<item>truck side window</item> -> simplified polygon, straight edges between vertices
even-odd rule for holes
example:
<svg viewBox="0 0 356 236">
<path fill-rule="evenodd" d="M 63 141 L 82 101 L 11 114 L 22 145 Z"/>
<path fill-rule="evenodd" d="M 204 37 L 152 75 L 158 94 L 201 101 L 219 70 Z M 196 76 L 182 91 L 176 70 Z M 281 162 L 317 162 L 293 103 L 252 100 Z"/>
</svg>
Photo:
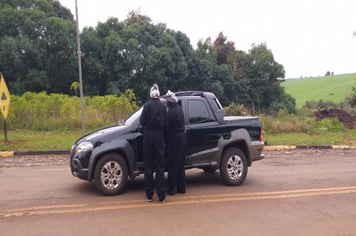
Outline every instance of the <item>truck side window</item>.
<svg viewBox="0 0 356 236">
<path fill-rule="evenodd" d="M 189 119 L 189 123 L 192 124 L 210 122 L 211 120 L 208 111 L 205 105 L 202 101 L 196 100 L 189 100 L 188 103 Z"/>
</svg>

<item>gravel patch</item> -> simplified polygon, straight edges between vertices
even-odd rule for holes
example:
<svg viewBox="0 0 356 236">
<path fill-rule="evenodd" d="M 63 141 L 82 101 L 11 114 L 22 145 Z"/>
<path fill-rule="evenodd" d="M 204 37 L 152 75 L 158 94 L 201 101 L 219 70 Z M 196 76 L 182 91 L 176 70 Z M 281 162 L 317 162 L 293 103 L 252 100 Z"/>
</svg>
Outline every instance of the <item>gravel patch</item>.
<svg viewBox="0 0 356 236">
<path fill-rule="evenodd" d="M 70 157 L 69 155 L 23 155 L 19 156 L 15 155 L 14 157 L 4 158 L 0 158 L 0 168 L 13 167 L 21 167 L 38 166 L 61 165 L 69 165 L 69 161 Z M 311 155 L 316 156 L 324 156 L 337 155 L 341 156 L 348 155 L 354 155 L 356 158 L 356 149 L 344 149 L 340 150 L 326 149 L 293 149 L 295 150 L 281 151 L 264 151 L 266 158 L 270 157 L 297 156 L 307 156 Z"/>
</svg>

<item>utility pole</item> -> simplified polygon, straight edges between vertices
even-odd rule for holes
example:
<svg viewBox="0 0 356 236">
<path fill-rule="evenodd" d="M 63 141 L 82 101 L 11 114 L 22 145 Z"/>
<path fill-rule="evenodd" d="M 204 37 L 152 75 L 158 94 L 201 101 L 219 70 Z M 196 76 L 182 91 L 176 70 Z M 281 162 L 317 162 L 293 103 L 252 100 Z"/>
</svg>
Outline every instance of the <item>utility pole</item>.
<svg viewBox="0 0 356 236">
<path fill-rule="evenodd" d="M 77 0 L 75 0 L 76 8 L 76 22 L 77 40 L 77 44 L 78 50 L 77 48 L 78 60 L 79 79 L 80 85 L 80 90 L 81 106 L 81 110 L 82 128 L 82 132 L 83 136 L 85 134 L 84 115 L 83 97 L 83 93 L 82 76 L 81 58 L 80 39 L 79 34 L 79 30 L 78 13 Z"/>
</svg>

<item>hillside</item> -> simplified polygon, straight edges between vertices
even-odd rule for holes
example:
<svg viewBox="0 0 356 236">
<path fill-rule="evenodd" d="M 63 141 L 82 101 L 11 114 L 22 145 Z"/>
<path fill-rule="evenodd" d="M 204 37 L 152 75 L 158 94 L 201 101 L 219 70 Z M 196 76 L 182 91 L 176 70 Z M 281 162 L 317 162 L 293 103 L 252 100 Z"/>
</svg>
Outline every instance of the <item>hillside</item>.
<svg viewBox="0 0 356 236">
<path fill-rule="evenodd" d="M 295 79 L 287 79 L 282 85 L 285 89 L 286 93 L 291 94 L 296 100 L 297 108 L 301 108 L 305 103 L 307 101 L 316 100 L 314 101 L 325 100 L 332 101 L 336 103 L 344 102 L 344 97 L 352 93 L 352 87 L 356 87 L 356 73 L 351 74 L 347 74 L 322 77 L 318 77 Z"/>
</svg>

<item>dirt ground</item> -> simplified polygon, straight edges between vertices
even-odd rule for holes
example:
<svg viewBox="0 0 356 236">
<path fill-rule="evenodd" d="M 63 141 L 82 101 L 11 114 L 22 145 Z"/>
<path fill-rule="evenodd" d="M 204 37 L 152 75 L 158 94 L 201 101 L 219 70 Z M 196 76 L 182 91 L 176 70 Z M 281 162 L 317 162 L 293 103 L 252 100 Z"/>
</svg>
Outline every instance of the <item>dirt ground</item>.
<svg viewBox="0 0 356 236">
<path fill-rule="evenodd" d="M 318 111 L 313 113 L 312 118 L 315 117 L 317 122 L 318 122 L 323 119 L 328 118 L 338 118 L 339 121 L 344 124 L 344 127 L 348 129 L 355 129 L 356 121 L 356 117 L 350 114 L 343 110 L 337 109 L 330 109 L 328 110 L 324 110 Z"/>
<path fill-rule="evenodd" d="M 7 167 L 18 166 L 16 167 L 25 166 L 37 166 L 60 165 L 68 165 L 69 170 L 69 155 L 36 155 L 16 156 L 9 158 L 0 158 L 0 168 Z M 306 156 L 313 155 L 322 156 L 337 155 L 341 156 L 348 155 L 356 155 L 356 149 L 344 149 L 340 150 L 326 149 L 294 149 L 296 150 L 280 151 L 264 151 L 266 158 L 272 157 L 295 156 Z"/>
</svg>

